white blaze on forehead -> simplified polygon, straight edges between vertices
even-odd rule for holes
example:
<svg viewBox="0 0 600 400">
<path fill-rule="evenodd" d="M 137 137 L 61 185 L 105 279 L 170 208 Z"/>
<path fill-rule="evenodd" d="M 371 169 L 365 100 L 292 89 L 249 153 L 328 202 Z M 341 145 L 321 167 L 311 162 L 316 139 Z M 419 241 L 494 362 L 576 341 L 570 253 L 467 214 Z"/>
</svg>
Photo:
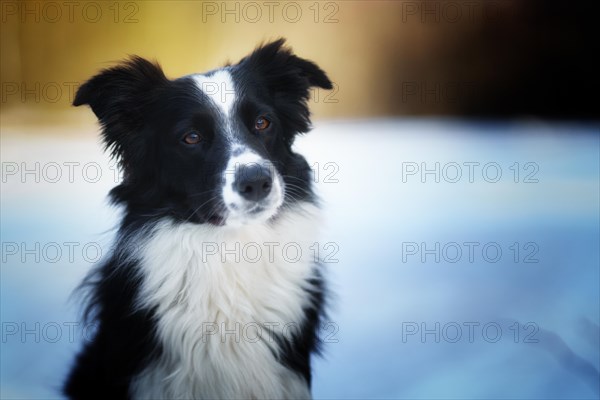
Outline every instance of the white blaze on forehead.
<svg viewBox="0 0 600 400">
<path fill-rule="evenodd" d="M 225 117 L 229 116 L 233 107 L 236 97 L 234 86 L 231 74 L 226 70 L 219 70 L 208 75 L 197 74 L 192 76 L 197 85 L 204 94 L 209 97 L 217 108 L 222 111 Z"/>
</svg>

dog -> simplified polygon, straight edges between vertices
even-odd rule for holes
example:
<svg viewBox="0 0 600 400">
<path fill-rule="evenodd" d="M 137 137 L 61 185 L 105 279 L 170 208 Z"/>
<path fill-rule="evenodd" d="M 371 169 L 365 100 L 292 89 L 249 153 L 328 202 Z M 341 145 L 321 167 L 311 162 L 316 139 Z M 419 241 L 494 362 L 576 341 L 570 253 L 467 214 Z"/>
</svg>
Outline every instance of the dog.
<svg viewBox="0 0 600 400">
<path fill-rule="evenodd" d="M 209 399 L 311 398 L 311 356 L 319 352 L 318 331 L 324 317 L 326 293 L 324 273 L 312 250 L 320 222 L 319 201 L 312 187 L 311 170 L 305 158 L 292 149 L 295 137 L 312 129 L 308 104 L 311 88 L 332 89 L 332 83 L 324 71 L 311 61 L 298 57 L 280 39 L 260 46 L 240 61 L 205 73 L 168 79 L 159 65 L 134 55 L 117 66 L 105 69 L 78 88 L 73 105 L 89 105 L 100 122 L 102 138 L 108 152 L 118 160 L 124 178 L 110 193 L 111 202 L 122 207 L 123 215 L 111 254 L 87 276 L 82 285 L 88 294 L 85 318 L 97 327 L 93 339 L 84 344 L 64 384 L 63 392 L 70 399 Z"/>
</svg>

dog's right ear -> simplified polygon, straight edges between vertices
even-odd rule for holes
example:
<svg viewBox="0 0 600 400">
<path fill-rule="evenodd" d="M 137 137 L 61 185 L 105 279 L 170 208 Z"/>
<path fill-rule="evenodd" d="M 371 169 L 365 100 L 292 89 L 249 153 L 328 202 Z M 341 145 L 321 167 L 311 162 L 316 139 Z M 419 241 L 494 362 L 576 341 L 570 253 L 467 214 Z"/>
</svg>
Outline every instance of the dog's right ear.
<svg viewBox="0 0 600 400">
<path fill-rule="evenodd" d="M 132 56 L 130 59 L 117 66 L 104 70 L 79 87 L 73 102 L 73 106 L 88 104 L 101 122 L 112 113 L 117 112 L 125 105 L 133 105 L 144 100 L 143 96 L 150 90 L 168 81 L 159 65 L 137 56 Z"/>
<path fill-rule="evenodd" d="M 103 128 L 103 135 L 106 146 L 119 158 L 123 157 L 128 143 L 133 140 L 132 136 L 143 124 L 143 110 L 145 105 L 152 101 L 152 94 L 159 87 L 169 82 L 159 65 L 137 56 L 133 56 L 119 65 L 104 70 L 79 87 L 73 102 L 73 106 L 89 105 L 100 122 Z"/>
</svg>

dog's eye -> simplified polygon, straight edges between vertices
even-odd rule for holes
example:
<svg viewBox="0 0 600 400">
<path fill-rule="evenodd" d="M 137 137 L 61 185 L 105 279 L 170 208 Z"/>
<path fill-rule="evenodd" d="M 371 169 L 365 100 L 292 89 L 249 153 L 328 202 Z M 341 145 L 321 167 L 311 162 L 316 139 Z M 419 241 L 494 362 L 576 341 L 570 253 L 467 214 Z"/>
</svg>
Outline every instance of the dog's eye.
<svg viewBox="0 0 600 400">
<path fill-rule="evenodd" d="M 259 116 L 256 120 L 255 125 L 255 129 L 258 131 L 262 131 L 266 129 L 270 126 L 271 122 L 264 116 Z"/>
<path fill-rule="evenodd" d="M 183 141 L 184 142 L 191 145 L 198 144 L 202 139 L 200 135 L 198 133 L 194 132 L 189 132 L 184 136 Z"/>
</svg>

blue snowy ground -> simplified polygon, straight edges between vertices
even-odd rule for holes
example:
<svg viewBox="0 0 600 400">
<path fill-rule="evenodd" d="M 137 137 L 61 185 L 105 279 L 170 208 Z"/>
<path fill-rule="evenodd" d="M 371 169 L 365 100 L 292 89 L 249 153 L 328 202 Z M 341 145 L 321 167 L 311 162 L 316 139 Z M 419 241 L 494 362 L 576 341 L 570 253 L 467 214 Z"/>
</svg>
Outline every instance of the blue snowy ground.
<svg viewBox="0 0 600 400">
<path fill-rule="evenodd" d="M 321 337 L 325 344 L 325 357 L 315 362 L 314 394 L 315 398 L 539 398 L 599 398 L 599 286 L 599 204 L 600 126 L 538 123 L 467 123 L 439 120 L 364 120 L 358 121 L 316 122 L 316 129 L 296 144 L 314 167 L 326 215 L 320 243 L 334 294 L 329 322 Z M 105 194 L 115 183 L 114 172 L 91 129 L 85 134 L 61 128 L 44 136 L 2 129 L 2 188 L 1 347 L 1 398 L 59 398 L 57 389 L 85 333 L 77 322 L 78 301 L 68 296 L 98 256 L 95 250 L 108 248 L 118 214 L 106 205 Z M 24 173 L 23 168 L 34 169 L 38 161 L 40 172 Z M 96 179 L 97 166 L 103 175 Z"/>
</svg>

